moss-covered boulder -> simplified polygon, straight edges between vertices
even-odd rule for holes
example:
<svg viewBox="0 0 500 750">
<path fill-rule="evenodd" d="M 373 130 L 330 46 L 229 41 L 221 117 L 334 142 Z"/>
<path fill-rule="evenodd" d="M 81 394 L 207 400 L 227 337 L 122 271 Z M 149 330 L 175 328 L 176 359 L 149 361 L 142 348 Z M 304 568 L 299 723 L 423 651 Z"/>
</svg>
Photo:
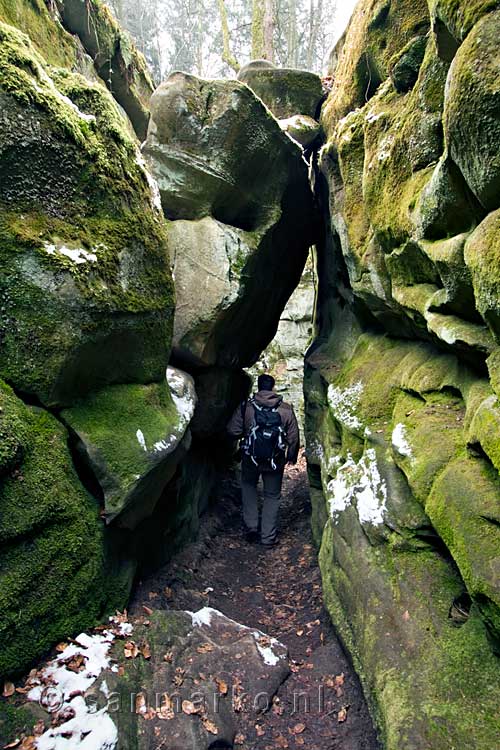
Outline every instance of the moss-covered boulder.
<svg viewBox="0 0 500 750">
<path fill-rule="evenodd" d="M 24 405 L 5 384 L 0 384 L 0 588 L 0 676 L 7 677 L 22 670 L 59 640 L 93 625 L 107 607 L 124 606 L 128 592 L 128 587 L 119 588 L 118 580 L 107 576 L 105 562 L 104 524 L 99 515 L 98 504 L 83 487 L 75 471 L 67 445 L 67 433 L 56 419 L 43 410 Z"/>
<path fill-rule="evenodd" d="M 497 341 L 500 341 L 500 274 L 498 265 L 500 234 L 500 210 L 490 214 L 469 237 L 465 246 L 465 260 L 472 277 L 477 308 L 494 334 Z"/>
<path fill-rule="evenodd" d="M 297 115 L 304 115 L 313 118 L 317 116 L 319 107 L 323 98 L 323 93 L 321 79 L 317 74 L 303 70 L 288 68 L 277 68 L 273 66 L 254 65 L 250 63 L 241 70 L 238 75 L 238 80 L 247 85 L 266 105 L 277 119 L 285 119 Z"/>
<path fill-rule="evenodd" d="M 299 279 L 316 232 L 312 196 L 301 148 L 282 132 L 277 121 L 247 87 L 237 81 L 207 81 L 182 73 L 174 73 L 157 90 L 152 98 L 152 119 L 143 151 L 158 182 L 165 215 L 174 220 L 169 229 L 168 240 L 176 280 L 177 304 L 175 323 L 175 345 L 177 354 L 191 363 L 237 369 L 253 363 L 274 335 L 282 310 Z M 254 325 L 254 313 L 259 309 L 259 326 Z"/>
<path fill-rule="evenodd" d="M 498 690 L 498 620 L 500 600 L 497 582 L 500 547 L 498 519 L 499 477 L 485 457 L 492 448 L 485 426 L 470 427 L 489 386 L 454 357 L 437 353 L 431 346 L 364 334 L 353 351 L 332 363 L 330 343 L 317 348 L 308 358 L 306 384 L 306 431 L 311 479 L 315 537 L 320 547 L 320 561 L 327 608 L 359 671 L 381 731 L 385 748 L 448 748 L 450 741 L 459 749 L 488 747 L 498 731 L 498 721 L 491 715 L 493 694 Z M 472 440 L 482 448 L 472 449 Z"/>
<path fill-rule="evenodd" d="M 75 74 L 48 68 L 27 37 L 4 23 L 0 27 L 0 97 L 2 110 L 0 136 L 0 250 L 2 308 L 0 312 L 0 373 L 22 391 L 35 395 L 47 405 L 65 405 L 92 389 L 116 382 L 149 382 L 162 379 L 168 357 L 172 322 L 173 296 L 163 217 L 156 206 L 150 179 L 109 93 Z"/>
<path fill-rule="evenodd" d="M 500 29 L 500 11 L 486 15 L 476 24 L 459 49 L 451 67 L 446 93 L 445 118 L 446 139 L 450 156 L 459 167 L 472 191 L 485 209 L 491 211 L 500 207 L 500 158 L 497 145 L 500 139 L 500 69 L 498 61 L 498 37 Z"/>
<path fill-rule="evenodd" d="M 119 515 L 126 515 L 125 527 L 132 528 L 151 515 L 161 494 L 174 474 L 177 466 L 189 447 L 190 438 L 188 428 L 195 409 L 196 396 L 192 379 L 186 374 L 169 367 L 165 381 L 148 385 L 115 385 L 92 394 L 83 401 L 62 412 L 62 417 L 77 439 L 77 448 L 82 460 L 98 482 L 104 501 L 105 519 L 109 523 Z"/>
<path fill-rule="evenodd" d="M 70 33 L 77 35 L 86 52 L 94 62 L 97 73 L 129 117 L 140 141 L 145 139 L 149 118 L 149 102 L 154 86 L 143 55 L 138 52 L 130 35 L 121 28 L 105 3 L 100 0 L 55 0 L 54 4 L 60 15 L 61 22 Z"/>
<path fill-rule="evenodd" d="M 303 115 L 295 115 L 289 118 L 279 120 L 280 127 L 295 141 L 305 148 L 310 147 L 316 140 L 320 134 L 321 130 L 319 123 L 311 117 Z"/>
</svg>

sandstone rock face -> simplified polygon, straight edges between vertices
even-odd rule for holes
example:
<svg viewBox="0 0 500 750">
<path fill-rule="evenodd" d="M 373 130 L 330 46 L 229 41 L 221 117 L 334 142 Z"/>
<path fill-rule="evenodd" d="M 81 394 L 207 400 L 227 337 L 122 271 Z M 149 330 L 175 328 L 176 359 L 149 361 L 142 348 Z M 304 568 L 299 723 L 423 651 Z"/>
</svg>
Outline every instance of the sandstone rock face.
<svg viewBox="0 0 500 750">
<path fill-rule="evenodd" d="M 265 350 L 256 364 L 249 372 L 255 382 L 259 374 L 265 372 L 271 374 L 276 380 L 276 390 L 283 396 L 284 400 L 292 404 L 296 413 L 302 433 L 304 424 L 304 396 L 303 391 L 304 369 L 304 357 L 311 342 L 313 331 L 313 318 L 315 298 L 315 288 L 313 260 L 309 259 L 299 284 L 289 300 L 282 314 L 276 335 L 271 343 Z"/>
<path fill-rule="evenodd" d="M 289 118 L 279 121 L 281 128 L 294 140 L 304 148 L 312 145 L 320 133 L 320 126 L 317 121 L 310 117 L 302 115 L 295 115 Z"/>
<path fill-rule="evenodd" d="M 255 61 L 241 69 L 238 75 L 238 80 L 247 85 L 266 105 L 277 119 L 285 119 L 297 115 L 302 115 L 315 118 L 323 97 L 322 85 L 319 76 L 308 71 L 288 68 L 277 68 L 270 64 L 262 65 L 262 61 Z"/>
<path fill-rule="evenodd" d="M 1 351 L 0 373 L 20 390 L 37 396 L 46 406 L 67 405 L 90 390 L 117 382 L 149 382 L 162 379 L 169 350 L 173 305 L 173 291 L 167 255 L 165 229 L 147 174 L 110 96 L 102 87 L 65 71 L 51 72 L 25 36 L 10 26 L 1 25 L 0 96 L 2 103 L 0 145 L 0 173 L 2 297 L 6 302 L 0 314 Z"/>
<path fill-rule="evenodd" d="M 318 251 L 319 299 L 317 314 L 318 336 L 306 364 L 306 431 L 313 504 L 313 522 L 328 607 L 366 685 L 387 748 L 484 748 L 497 730 L 489 718 L 489 678 L 497 684 L 500 641 L 500 565 L 498 419 L 498 203 L 496 135 L 500 78 L 494 40 L 500 32 L 500 19 L 491 2 L 441 2 L 419 3 L 365 1 L 358 4 L 351 25 L 335 53 L 334 87 L 322 111 L 321 121 L 328 138 L 320 157 L 328 233 Z M 482 726 L 462 718 L 480 705 Z M 467 677 L 459 672 L 464 659 L 472 667 Z M 369 86 L 364 65 L 369 60 Z"/>
</svg>

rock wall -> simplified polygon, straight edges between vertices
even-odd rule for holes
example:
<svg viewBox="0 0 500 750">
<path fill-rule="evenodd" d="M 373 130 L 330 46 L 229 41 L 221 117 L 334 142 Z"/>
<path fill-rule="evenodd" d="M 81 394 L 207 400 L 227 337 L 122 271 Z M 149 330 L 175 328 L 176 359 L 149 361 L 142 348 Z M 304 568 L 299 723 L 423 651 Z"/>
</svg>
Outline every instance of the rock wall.
<svg viewBox="0 0 500 750">
<path fill-rule="evenodd" d="M 277 120 L 247 86 L 236 81 L 212 82 L 177 73 L 154 92 L 142 59 L 100 0 L 47 3 L 37 0 L 0 0 L 0 535 L 0 678 L 18 674 L 57 642 L 95 624 L 112 610 L 125 607 L 137 571 L 161 564 L 196 535 L 200 514 L 207 508 L 220 460 L 230 461 L 231 450 L 221 439 L 229 414 L 249 388 L 243 367 L 253 364 L 276 331 L 282 310 L 300 278 L 315 231 L 313 198 L 301 147 L 284 133 Z M 143 151 L 159 181 L 152 178 L 138 145 L 148 132 Z"/>
<path fill-rule="evenodd" d="M 334 86 L 320 116 L 327 140 L 319 155 L 316 183 L 324 208 L 325 237 L 318 251 L 319 283 L 318 336 L 306 363 L 306 429 L 315 532 L 328 608 L 362 678 L 387 748 L 485 748 L 494 745 L 499 728 L 491 700 L 499 686 L 500 600 L 500 491 L 498 451 L 498 252 L 500 89 L 497 44 L 500 20 L 497 2 L 447 2 L 362 0 L 330 63 Z"/>
</svg>

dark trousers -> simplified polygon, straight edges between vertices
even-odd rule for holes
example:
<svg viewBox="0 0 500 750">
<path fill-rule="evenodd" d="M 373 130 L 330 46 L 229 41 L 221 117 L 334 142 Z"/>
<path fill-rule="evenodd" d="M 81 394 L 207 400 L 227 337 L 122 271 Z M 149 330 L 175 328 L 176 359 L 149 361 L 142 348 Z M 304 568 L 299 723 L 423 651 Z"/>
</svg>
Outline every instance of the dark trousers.
<svg viewBox="0 0 500 750">
<path fill-rule="evenodd" d="M 264 498 L 261 523 L 261 539 L 263 543 L 272 543 L 277 537 L 277 522 L 280 504 L 284 468 L 274 471 L 262 471 L 249 459 L 244 457 L 242 463 L 241 487 L 242 491 L 243 519 L 249 531 L 258 531 L 259 516 L 257 487 L 260 476 L 262 477 L 264 490 Z"/>
</svg>

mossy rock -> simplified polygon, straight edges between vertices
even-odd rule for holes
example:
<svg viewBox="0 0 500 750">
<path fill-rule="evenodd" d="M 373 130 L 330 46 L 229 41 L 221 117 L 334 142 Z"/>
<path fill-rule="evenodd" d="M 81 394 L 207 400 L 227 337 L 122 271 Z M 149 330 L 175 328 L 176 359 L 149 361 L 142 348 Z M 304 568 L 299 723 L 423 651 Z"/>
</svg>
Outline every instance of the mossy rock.
<svg viewBox="0 0 500 750">
<path fill-rule="evenodd" d="M 460 169 L 468 185 L 486 212 L 500 208 L 500 158 L 496 144 L 500 141 L 500 91 L 498 61 L 498 37 L 500 29 L 500 11 L 487 14 L 476 24 L 461 46 L 454 59 L 450 71 L 446 95 L 445 118 L 445 135 L 450 156 Z"/>
<path fill-rule="evenodd" d="M 308 71 L 289 68 L 263 67 L 258 67 L 250 65 L 239 71 L 238 80 L 247 85 L 266 105 L 278 120 L 294 117 L 294 115 L 301 115 L 316 118 L 323 96 L 322 84 L 319 75 Z"/>
<path fill-rule="evenodd" d="M 418 78 L 419 73 L 424 57 L 427 45 L 427 40 L 426 36 L 417 36 L 409 42 L 395 61 L 391 71 L 391 78 L 396 89 L 400 93 L 406 93 L 414 86 Z"/>
<path fill-rule="evenodd" d="M 105 518 L 108 523 L 126 511 L 126 520 L 116 521 L 130 529 L 152 514 L 158 500 L 189 446 L 188 427 L 194 412 L 196 397 L 192 378 L 170 367 L 163 382 L 146 385 L 115 385 L 92 394 L 69 409 L 63 411 L 61 415 L 77 439 L 77 448 L 82 460 L 97 481 L 104 499 Z"/>
<path fill-rule="evenodd" d="M 138 52 L 132 39 L 128 33 L 121 29 L 108 7 L 100 0 L 55 0 L 63 25 L 70 33 L 78 36 L 87 53 L 93 60 L 97 72 L 117 101 L 124 109 L 131 121 L 139 140 L 143 141 L 146 136 L 149 117 L 149 101 L 154 88 L 145 59 L 142 54 Z"/>
<path fill-rule="evenodd" d="M 168 260 L 163 216 L 153 204 L 154 198 L 147 173 L 141 165 L 136 148 L 109 93 L 78 75 L 49 69 L 24 35 L 9 26 L 0 25 L 0 94 L 3 126 L 0 138 L 0 187 L 1 287 L 5 304 L 0 313 L 0 329 L 3 341 L 0 368 L 2 375 L 22 391 L 35 395 L 47 405 L 66 405 L 91 389 L 115 382 L 149 382 L 162 379 L 169 352 L 173 306 L 173 289 Z"/>
<path fill-rule="evenodd" d="M 497 342 L 500 341 L 500 277 L 498 265 L 500 238 L 500 209 L 489 215 L 468 238 L 465 247 L 465 261 L 472 278 L 477 309 L 481 314 L 493 333 Z"/>
<path fill-rule="evenodd" d="M 0 386 L 0 429 L 4 460 L 7 446 L 7 462 L 3 461 L 0 483 L 0 605 L 2 613 L 0 628 L 0 675 L 7 677 L 25 669 L 59 640 L 93 625 L 110 603 L 122 606 L 129 590 L 113 591 L 113 580 L 106 575 L 104 530 L 97 503 L 82 486 L 74 469 L 67 445 L 67 433 L 56 419 L 43 410 L 25 406 L 7 385 Z"/>
<path fill-rule="evenodd" d="M 456 44 L 456 49 L 483 16 L 499 7 L 498 0 L 428 0 L 433 25 L 439 37 L 442 32 L 440 27 L 443 26 Z"/>
</svg>

